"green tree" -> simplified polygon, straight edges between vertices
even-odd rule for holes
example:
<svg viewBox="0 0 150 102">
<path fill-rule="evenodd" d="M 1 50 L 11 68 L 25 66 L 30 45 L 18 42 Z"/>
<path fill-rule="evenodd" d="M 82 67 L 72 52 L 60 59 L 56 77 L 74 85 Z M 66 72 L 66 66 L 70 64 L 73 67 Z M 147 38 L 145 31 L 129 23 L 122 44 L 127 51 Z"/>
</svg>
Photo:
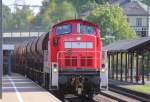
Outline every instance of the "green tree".
<svg viewBox="0 0 150 102">
<path fill-rule="evenodd" d="M 107 4 L 103 5 L 101 5 L 91 12 L 91 14 L 86 18 L 90 21 L 95 23 L 99 25 L 101 32 L 101 37 L 104 38 L 108 35 L 116 37 L 115 38 L 115 40 L 117 40 L 131 38 L 135 37 L 136 35 L 135 33 L 128 23 L 127 20 L 126 16 L 123 15 L 123 10 L 118 6 L 111 5 Z"/>
<path fill-rule="evenodd" d="M 2 20 L 3 18 L 2 22 L 3 26 L 3 31 L 6 32 L 4 31 L 8 31 L 12 30 L 13 22 L 13 16 L 9 7 L 5 5 L 2 5 L 2 13 L 3 11 L 2 16 Z"/>
<path fill-rule="evenodd" d="M 43 2 L 43 8 L 42 6 L 40 14 L 34 19 L 34 23 L 35 21 L 37 26 L 38 22 L 40 24 L 42 23 L 45 28 L 46 26 L 48 30 L 52 24 L 58 22 L 56 21 L 60 21 L 68 19 L 80 18 L 81 15 L 82 17 L 86 16 L 94 9 L 95 9 L 98 4 L 102 4 L 108 1 L 109 0 L 51 0 L 51 1 L 47 3 Z M 41 22 L 39 22 L 39 18 L 40 19 L 42 20 L 40 20 Z M 42 19 L 40 18 L 44 18 Z"/>
<path fill-rule="evenodd" d="M 51 1 L 45 11 L 43 17 L 43 21 L 45 25 L 46 25 L 49 29 L 52 24 L 57 22 L 60 21 L 71 19 L 75 18 L 76 11 L 72 5 L 73 4 L 68 3 L 67 1 L 57 2 L 55 1 L 57 0 L 51 0 Z"/>
<path fill-rule="evenodd" d="M 68 0 L 68 2 L 70 2 L 75 8 L 79 16 L 81 16 L 83 13 L 88 12 L 94 9 L 97 5 L 97 4 L 95 0 Z M 98 2 L 100 0 L 97 1 Z"/>
<path fill-rule="evenodd" d="M 32 22 L 32 26 L 33 24 L 32 29 L 32 30 L 45 31 L 46 31 L 46 27 L 43 21 L 43 15 L 39 13 L 39 14 L 36 15 Z"/>
<path fill-rule="evenodd" d="M 96 8 L 96 6 L 100 4 L 104 4 L 110 1 L 108 0 L 66 0 L 71 3 L 72 3 L 72 4 L 75 8 L 79 16 L 83 15 L 84 13 L 89 12 Z"/>
<path fill-rule="evenodd" d="M 11 12 L 11 10 L 8 6 L 4 5 L 3 6 L 3 10 L 2 8 L 3 12 L 3 23 L 2 21 L 3 25 L 3 30 L 4 32 L 17 30 L 23 31 L 27 31 L 34 25 L 32 25 L 34 17 L 35 17 L 33 14 L 32 10 L 28 7 L 26 6 L 21 7 L 23 8 L 16 8 L 16 11 L 15 12 Z"/>
<path fill-rule="evenodd" d="M 23 8 L 17 8 L 15 13 L 13 13 L 14 27 L 14 29 L 18 30 L 27 31 L 31 28 L 34 17 L 32 10 L 28 7 L 26 6 L 21 7 Z"/>
</svg>

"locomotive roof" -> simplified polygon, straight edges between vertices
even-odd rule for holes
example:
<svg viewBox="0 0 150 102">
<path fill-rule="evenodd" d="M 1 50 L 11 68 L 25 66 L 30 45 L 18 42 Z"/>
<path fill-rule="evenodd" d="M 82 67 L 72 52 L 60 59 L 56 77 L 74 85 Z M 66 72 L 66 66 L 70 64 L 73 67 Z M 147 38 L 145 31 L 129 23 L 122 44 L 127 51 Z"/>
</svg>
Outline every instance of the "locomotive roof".
<svg viewBox="0 0 150 102">
<path fill-rule="evenodd" d="M 63 24 L 73 22 L 83 22 L 83 23 L 91 25 L 95 27 L 99 28 L 99 26 L 95 24 L 85 20 L 79 19 L 74 19 L 70 20 L 66 20 L 61 22 L 54 25 L 53 27 Z"/>
</svg>

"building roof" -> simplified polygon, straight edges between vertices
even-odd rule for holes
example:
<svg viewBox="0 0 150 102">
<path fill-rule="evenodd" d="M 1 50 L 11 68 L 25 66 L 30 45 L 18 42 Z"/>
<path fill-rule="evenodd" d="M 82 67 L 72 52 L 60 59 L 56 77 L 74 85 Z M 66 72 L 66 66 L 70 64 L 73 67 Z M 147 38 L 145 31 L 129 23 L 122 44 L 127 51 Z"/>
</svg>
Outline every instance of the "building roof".
<svg viewBox="0 0 150 102">
<path fill-rule="evenodd" d="M 123 8 L 125 15 L 130 16 L 140 16 L 138 15 L 144 16 L 148 14 L 148 6 L 147 5 L 143 3 L 138 0 L 114 0 L 110 3 L 116 5 L 119 5 Z"/>
<path fill-rule="evenodd" d="M 103 48 L 103 50 L 107 50 L 109 52 L 122 52 L 135 51 L 135 50 L 144 48 L 145 45 L 147 48 L 150 48 L 150 37 L 143 37 L 141 38 L 132 39 L 126 40 L 121 40 L 108 45 Z"/>
</svg>

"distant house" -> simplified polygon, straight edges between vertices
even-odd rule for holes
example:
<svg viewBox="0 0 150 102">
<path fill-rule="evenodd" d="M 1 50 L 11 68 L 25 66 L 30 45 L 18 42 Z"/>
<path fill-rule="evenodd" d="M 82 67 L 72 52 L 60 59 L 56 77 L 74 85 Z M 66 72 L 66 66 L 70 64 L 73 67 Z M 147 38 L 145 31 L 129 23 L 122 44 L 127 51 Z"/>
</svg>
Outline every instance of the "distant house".
<svg viewBox="0 0 150 102">
<path fill-rule="evenodd" d="M 140 2 L 139 0 L 111 0 L 111 4 L 118 5 L 123 8 L 124 12 L 124 13 L 127 17 L 128 21 L 133 28 L 139 36 L 143 37 L 146 36 L 150 36 L 150 12 L 148 12 L 150 8 L 145 4 Z"/>
</svg>

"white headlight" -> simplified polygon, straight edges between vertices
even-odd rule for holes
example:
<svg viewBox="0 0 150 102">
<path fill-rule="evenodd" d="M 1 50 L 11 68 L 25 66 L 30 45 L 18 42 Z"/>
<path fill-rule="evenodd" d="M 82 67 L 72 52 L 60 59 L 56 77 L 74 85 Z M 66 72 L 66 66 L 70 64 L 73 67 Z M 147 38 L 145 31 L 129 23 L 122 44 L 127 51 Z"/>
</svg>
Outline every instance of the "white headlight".
<svg viewBox="0 0 150 102">
<path fill-rule="evenodd" d="M 54 67 L 53 72 L 58 72 L 58 70 L 59 69 L 55 68 Z"/>
<path fill-rule="evenodd" d="M 101 72 L 105 72 L 105 68 L 103 68 L 102 67 Z"/>
</svg>

